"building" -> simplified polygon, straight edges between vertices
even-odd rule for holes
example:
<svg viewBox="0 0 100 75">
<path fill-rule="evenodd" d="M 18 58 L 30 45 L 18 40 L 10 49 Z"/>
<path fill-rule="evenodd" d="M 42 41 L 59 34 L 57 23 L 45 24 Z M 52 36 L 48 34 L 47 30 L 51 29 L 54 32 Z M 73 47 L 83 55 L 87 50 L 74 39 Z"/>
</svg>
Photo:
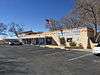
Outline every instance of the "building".
<svg viewBox="0 0 100 75">
<path fill-rule="evenodd" d="M 25 32 L 19 33 L 19 36 L 21 40 L 22 38 L 22 42 L 25 44 L 41 45 L 45 45 L 45 46 L 49 45 L 49 46 L 53 45 L 51 46 L 62 47 L 70 47 L 71 42 L 72 43 L 76 43 L 74 44 L 78 47 L 80 46 L 84 48 L 84 49 L 91 48 L 92 48 L 91 42 L 92 43 L 93 43 L 94 35 L 94 30 L 92 28 L 88 28 L 85 27 L 81 28 L 66 29 L 54 31 L 44 32 Z"/>
</svg>

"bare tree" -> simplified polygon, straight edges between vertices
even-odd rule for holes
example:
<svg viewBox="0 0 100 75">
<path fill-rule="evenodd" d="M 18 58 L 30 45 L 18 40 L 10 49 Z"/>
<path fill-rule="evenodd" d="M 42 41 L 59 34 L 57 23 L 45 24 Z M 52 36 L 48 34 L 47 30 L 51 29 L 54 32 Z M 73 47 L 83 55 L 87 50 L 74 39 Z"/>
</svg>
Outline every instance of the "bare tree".
<svg viewBox="0 0 100 75">
<path fill-rule="evenodd" d="M 100 4 L 100 1 L 98 0 L 76 0 L 76 9 L 78 10 L 80 17 L 80 21 L 84 24 L 92 25 L 92 27 L 93 27 L 95 31 L 95 35 L 94 35 L 96 39 L 97 33 L 97 26 L 99 25 L 98 22 L 99 24 L 98 20 L 100 17 L 99 18 L 100 13 L 98 16 L 98 9 L 100 12 L 100 8 L 99 10 L 98 8 Z"/>
<path fill-rule="evenodd" d="M 7 30 L 7 25 L 3 24 L 5 23 L 0 23 L 0 32 L 3 32 Z"/>
<path fill-rule="evenodd" d="M 22 24 L 17 24 L 13 22 L 10 24 L 9 31 L 15 34 L 15 36 L 19 37 L 18 36 L 18 33 L 22 32 L 24 29 Z"/>
<path fill-rule="evenodd" d="M 61 20 L 61 21 L 64 26 L 64 28 L 70 29 L 75 28 L 82 27 L 83 25 L 81 21 L 80 20 L 79 12 L 75 9 L 74 9 L 66 16 L 64 16 Z"/>
<path fill-rule="evenodd" d="M 100 25 L 100 9 L 99 4 L 100 6 L 100 1 L 98 0 L 75 0 L 76 6 L 75 4 L 75 8 L 69 13 L 71 14 L 66 15 L 68 16 L 63 17 L 62 22 L 66 28 L 82 27 L 86 26 L 87 27 L 92 27 L 95 31 L 94 37 L 96 40 L 97 34 L 97 28 L 99 27 L 96 27 Z"/>
</svg>

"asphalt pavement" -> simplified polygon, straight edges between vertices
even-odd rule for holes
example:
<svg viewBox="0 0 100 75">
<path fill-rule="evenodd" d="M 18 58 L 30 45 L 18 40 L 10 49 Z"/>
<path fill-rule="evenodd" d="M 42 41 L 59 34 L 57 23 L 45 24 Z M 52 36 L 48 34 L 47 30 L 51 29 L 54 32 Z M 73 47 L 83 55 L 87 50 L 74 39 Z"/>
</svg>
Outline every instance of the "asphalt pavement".
<svg viewBox="0 0 100 75">
<path fill-rule="evenodd" d="M 43 48 L 37 47 L 30 45 L 15 46 L 3 45 L 1 46 L 0 47 L 0 75 L 100 75 L 100 57 L 98 56 L 93 55 L 91 52 L 82 51 L 76 50 L 72 50 L 68 51 L 63 49 L 59 49 Z"/>
</svg>

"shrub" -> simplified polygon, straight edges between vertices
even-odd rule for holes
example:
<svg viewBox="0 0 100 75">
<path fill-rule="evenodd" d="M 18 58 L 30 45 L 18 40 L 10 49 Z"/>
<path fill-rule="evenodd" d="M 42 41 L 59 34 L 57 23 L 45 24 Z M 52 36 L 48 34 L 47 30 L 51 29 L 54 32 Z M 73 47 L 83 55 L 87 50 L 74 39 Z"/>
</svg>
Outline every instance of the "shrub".
<svg viewBox="0 0 100 75">
<path fill-rule="evenodd" d="M 79 48 L 83 49 L 83 47 L 81 43 L 79 44 Z"/>
<path fill-rule="evenodd" d="M 76 46 L 76 43 L 74 42 L 70 42 L 69 45 L 72 46 Z"/>
</svg>

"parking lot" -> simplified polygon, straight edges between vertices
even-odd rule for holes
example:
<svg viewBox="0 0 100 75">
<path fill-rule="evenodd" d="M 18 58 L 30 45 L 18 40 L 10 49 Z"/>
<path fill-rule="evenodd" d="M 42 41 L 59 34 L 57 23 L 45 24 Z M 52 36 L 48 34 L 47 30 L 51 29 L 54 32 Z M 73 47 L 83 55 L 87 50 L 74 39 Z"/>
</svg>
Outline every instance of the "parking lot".
<svg viewBox="0 0 100 75">
<path fill-rule="evenodd" d="M 14 46 L 8 46 L 4 45 L 6 46 L 0 46 L 0 75 L 100 75 L 100 57 L 98 56 L 93 55 L 91 52 L 82 51 L 76 50 L 71 50 L 69 51 L 62 49 L 63 50 L 59 49 L 55 49 L 45 48 L 35 47 L 31 45 Z"/>
</svg>

